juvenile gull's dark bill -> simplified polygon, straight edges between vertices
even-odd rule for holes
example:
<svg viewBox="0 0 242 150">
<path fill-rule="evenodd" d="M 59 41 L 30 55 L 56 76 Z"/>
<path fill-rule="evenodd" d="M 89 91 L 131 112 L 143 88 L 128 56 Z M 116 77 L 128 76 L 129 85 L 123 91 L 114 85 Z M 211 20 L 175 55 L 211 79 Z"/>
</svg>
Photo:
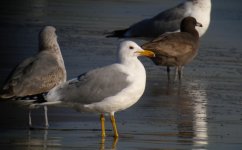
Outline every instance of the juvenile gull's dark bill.
<svg viewBox="0 0 242 150">
<path fill-rule="evenodd" d="M 39 36 L 39 52 L 34 56 L 27 58 L 14 69 L 7 79 L 1 91 L 0 97 L 3 99 L 9 99 L 13 101 L 29 108 L 29 126 L 32 127 L 31 114 L 31 109 L 33 109 L 32 105 L 30 105 L 33 101 L 44 100 L 43 93 L 45 93 L 57 85 L 66 81 L 66 71 L 64 63 L 57 39 L 56 30 L 53 26 L 46 26 L 40 31 Z M 47 110 L 47 106 L 44 106 L 45 114 L 45 126 L 47 127 L 49 126 L 48 121 Z"/>
<path fill-rule="evenodd" d="M 105 137 L 104 114 L 106 113 L 110 115 L 112 124 L 113 126 L 114 136 L 118 138 L 118 133 L 114 116 L 114 113 L 128 108 L 134 104 L 139 100 L 143 93 L 145 89 L 146 79 L 146 72 L 143 64 L 139 61 L 137 57 L 140 56 L 155 57 L 153 52 L 144 50 L 135 43 L 131 41 L 125 41 L 120 44 L 119 49 L 119 58 L 117 63 L 113 64 L 100 68 L 95 69 L 81 75 L 74 79 L 68 81 L 55 87 L 47 94 L 46 98 L 47 102 L 40 105 L 57 104 L 62 104 L 69 107 L 76 109 L 78 111 L 84 111 L 100 113 L 101 115 L 101 119 L 102 137 Z"/>
<path fill-rule="evenodd" d="M 151 40 L 166 32 L 178 32 L 180 28 L 179 29 L 181 20 L 186 17 L 191 16 L 197 19 L 198 21 L 199 22 L 203 24 L 203 28 L 196 28 L 199 33 L 200 38 L 208 29 L 210 23 L 211 5 L 211 0 L 186 0 L 185 2 L 181 3 L 174 7 L 164 11 L 155 16 L 151 18 L 142 20 L 130 26 L 129 28 L 121 30 L 116 30 L 110 33 L 107 37 L 117 37 L 121 38 L 130 37 L 139 37 Z"/>
<path fill-rule="evenodd" d="M 197 22 L 195 18 L 191 17 L 185 17 L 180 24 L 180 28 L 181 32 L 171 33 L 166 33 L 155 39 L 142 45 L 142 48 L 151 50 L 156 54 L 156 58 L 152 58 L 153 61 L 156 65 L 167 66 L 167 70 L 168 80 L 170 80 L 170 67 L 175 66 L 176 66 L 176 75 L 178 70 L 179 81 L 181 81 L 181 77 L 182 71 L 183 66 L 192 61 L 197 54 L 198 49 L 199 45 L 199 36 L 197 31 L 194 26 L 197 26 L 202 27 L 202 24 Z"/>
</svg>

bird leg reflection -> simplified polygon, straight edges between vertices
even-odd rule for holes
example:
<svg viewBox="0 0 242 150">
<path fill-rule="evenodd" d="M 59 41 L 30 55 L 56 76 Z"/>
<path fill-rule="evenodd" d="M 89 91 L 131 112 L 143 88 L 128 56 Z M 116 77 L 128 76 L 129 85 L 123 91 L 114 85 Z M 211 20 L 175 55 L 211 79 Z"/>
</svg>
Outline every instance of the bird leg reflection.
<svg viewBox="0 0 242 150">
<path fill-rule="evenodd" d="M 178 80 L 177 79 L 178 73 L 178 67 L 176 65 L 175 70 L 175 76 L 174 81 Z"/>
<path fill-rule="evenodd" d="M 118 137 L 114 137 L 113 144 L 112 145 L 112 149 L 116 149 L 116 146 L 118 142 Z"/>
<path fill-rule="evenodd" d="M 48 112 L 47 106 L 44 106 L 44 110 L 45 118 L 45 129 L 48 129 L 49 125 L 48 121 L 48 117 L 47 110 Z"/>
<path fill-rule="evenodd" d="M 32 128 L 32 124 L 31 113 L 31 109 L 29 109 L 29 128 L 31 129 Z"/>
<path fill-rule="evenodd" d="M 183 67 L 182 66 L 178 66 L 178 74 L 179 80 L 181 83 L 182 73 Z"/>
<path fill-rule="evenodd" d="M 101 114 L 100 117 L 101 124 L 101 128 L 102 134 L 101 133 L 102 137 L 105 137 L 106 136 L 105 131 L 105 119 L 104 114 Z"/>
<path fill-rule="evenodd" d="M 100 150 L 105 150 L 105 137 L 102 137 L 101 139 Z"/>
<path fill-rule="evenodd" d="M 170 68 L 171 67 L 167 66 L 167 72 L 168 82 L 170 82 Z"/>
<path fill-rule="evenodd" d="M 114 137 L 113 140 L 113 141 L 112 145 L 111 150 L 115 150 L 116 148 L 116 146 L 118 142 L 118 137 Z M 102 137 L 100 145 L 100 150 L 104 150 L 108 148 L 105 148 L 105 139 L 106 138 Z"/>
<path fill-rule="evenodd" d="M 175 72 L 175 76 L 174 81 L 178 80 L 177 79 L 177 77 L 178 75 L 178 79 L 180 83 L 182 79 L 182 76 L 183 66 L 176 66 Z"/>
<path fill-rule="evenodd" d="M 111 114 L 110 116 L 112 125 L 113 127 L 114 137 L 118 138 L 116 137 L 118 137 L 118 133 L 115 119 L 114 114 Z"/>
</svg>

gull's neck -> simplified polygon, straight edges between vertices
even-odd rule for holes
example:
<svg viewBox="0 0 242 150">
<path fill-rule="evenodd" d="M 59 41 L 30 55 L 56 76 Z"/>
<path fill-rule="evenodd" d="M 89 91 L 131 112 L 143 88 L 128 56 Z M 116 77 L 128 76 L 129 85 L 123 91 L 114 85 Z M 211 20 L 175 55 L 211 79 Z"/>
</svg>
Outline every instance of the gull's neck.
<svg viewBox="0 0 242 150">
<path fill-rule="evenodd" d="M 142 71 L 144 70 L 144 66 L 143 65 L 137 57 L 129 57 L 125 56 L 127 57 L 123 56 L 124 57 L 120 56 L 119 57 L 119 63 L 126 67 L 127 69 L 134 73 L 137 73 L 133 71 L 136 70 L 139 72 L 139 70 L 143 70 Z"/>
<path fill-rule="evenodd" d="M 129 66 L 130 65 L 137 64 L 141 63 L 138 59 L 137 57 L 128 57 L 122 56 L 124 57 L 120 56 L 119 59 L 119 61 L 121 64 Z"/>
<path fill-rule="evenodd" d="M 211 6 L 211 0 L 188 0 L 188 1 L 193 3 L 193 4 L 198 6 L 202 8 L 210 8 Z"/>
<path fill-rule="evenodd" d="M 53 56 L 57 58 L 57 61 L 59 65 L 59 67 L 61 67 L 64 72 L 64 75 L 63 82 L 66 81 L 66 71 L 64 62 L 60 48 L 56 38 L 54 39 L 40 39 L 39 44 L 39 52 L 44 52 L 42 53 L 48 52 L 46 53 L 51 53 L 52 55 Z M 44 41 L 45 40 L 47 41 Z"/>
</svg>

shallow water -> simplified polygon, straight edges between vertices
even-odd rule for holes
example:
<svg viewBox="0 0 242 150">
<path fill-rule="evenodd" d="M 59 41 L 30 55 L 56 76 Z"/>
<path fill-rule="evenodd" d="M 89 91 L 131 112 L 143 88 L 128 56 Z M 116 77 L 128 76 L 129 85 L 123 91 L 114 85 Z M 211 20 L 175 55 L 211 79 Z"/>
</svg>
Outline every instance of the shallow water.
<svg viewBox="0 0 242 150">
<path fill-rule="evenodd" d="M 107 117 L 107 136 L 104 142 L 101 138 L 100 134 L 99 115 L 76 112 L 70 109 L 49 107 L 49 113 L 50 129 L 46 131 L 40 129 L 28 130 L 27 121 L 27 111 L 9 103 L 0 102 L 0 147 L 8 149 L 114 149 L 122 150 L 127 149 L 137 150 L 164 149 L 242 149 L 242 92 L 242 61 L 241 30 L 242 19 L 241 0 L 213 0 L 211 27 L 202 38 L 198 56 L 193 62 L 185 67 L 183 81 L 180 86 L 177 82 L 168 85 L 165 68 L 157 67 L 148 58 L 140 58 L 147 69 L 147 84 L 145 93 L 138 103 L 124 111 L 116 113 L 116 117 L 120 138 L 116 141 L 112 136 L 111 125 Z M 117 1 L 113 0 L 99 1 L 95 0 L 91 1 L 65 0 L 58 1 L 36 0 L 25 0 L 21 1 L 1 1 L 0 8 L 0 58 L 0 83 L 2 84 L 13 67 L 23 59 L 35 53 L 38 45 L 37 36 L 40 28 L 46 25 L 54 25 L 57 29 L 58 38 L 65 62 L 68 74 L 68 78 L 72 78 L 88 70 L 114 62 L 116 58 L 116 46 L 120 40 L 109 38 L 105 38 L 104 33 L 116 29 L 120 29 L 146 17 L 150 17 L 163 10 L 177 4 L 180 0 L 169 1 L 165 0 L 133 0 Z M 33 124 L 37 127 L 43 127 L 43 109 L 33 110 Z"/>
</svg>

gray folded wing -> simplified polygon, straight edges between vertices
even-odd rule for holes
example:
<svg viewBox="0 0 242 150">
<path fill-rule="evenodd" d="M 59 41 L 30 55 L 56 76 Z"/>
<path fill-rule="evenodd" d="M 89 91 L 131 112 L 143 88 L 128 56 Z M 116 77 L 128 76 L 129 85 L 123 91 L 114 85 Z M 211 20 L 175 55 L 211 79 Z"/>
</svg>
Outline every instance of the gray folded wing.
<svg viewBox="0 0 242 150">
<path fill-rule="evenodd" d="M 180 23 L 183 18 L 187 16 L 189 16 L 189 14 L 186 14 L 185 4 L 181 4 L 173 8 L 167 10 L 157 15 L 150 19 L 146 19 L 139 22 L 131 26 L 128 31 L 130 35 L 130 36 L 143 37 L 156 37 L 166 32 L 171 32 L 178 31 L 180 28 Z"/>
<path fill-rule="evenodd" d="M 130 82 L 127 79 L 128 75 L 120 70 L 117 66 L 117 64 L 101 68 L 96 69 L 81 75 L 78 78 L 70 80 L 54 89 L 50 91 L 47 96 L 48 101 L 60 101 L 83 104 L 88 104 L 96 102 L 99 102 L 108 97 L 116 95 L 118 93 L 128 86 L 129 86 Z"/>
<path fill-rule="evenodd" d="M 24 61 L 19 65 L 16 68 L 8 79 L 8 80 L 5 85 L 4 84 L 2 98 L 8 98 L 16 96 L 21 96 L 32 95 L 49 91 L 52 88 L 64 79 L 63 78 L 65 71 L 60 68 L 57 61 L 56 62 L 56 57 L 54 57 L 54 55 L 47 51 L 43 51 L 34 57 L 29 58 Z"/>
</svg>

